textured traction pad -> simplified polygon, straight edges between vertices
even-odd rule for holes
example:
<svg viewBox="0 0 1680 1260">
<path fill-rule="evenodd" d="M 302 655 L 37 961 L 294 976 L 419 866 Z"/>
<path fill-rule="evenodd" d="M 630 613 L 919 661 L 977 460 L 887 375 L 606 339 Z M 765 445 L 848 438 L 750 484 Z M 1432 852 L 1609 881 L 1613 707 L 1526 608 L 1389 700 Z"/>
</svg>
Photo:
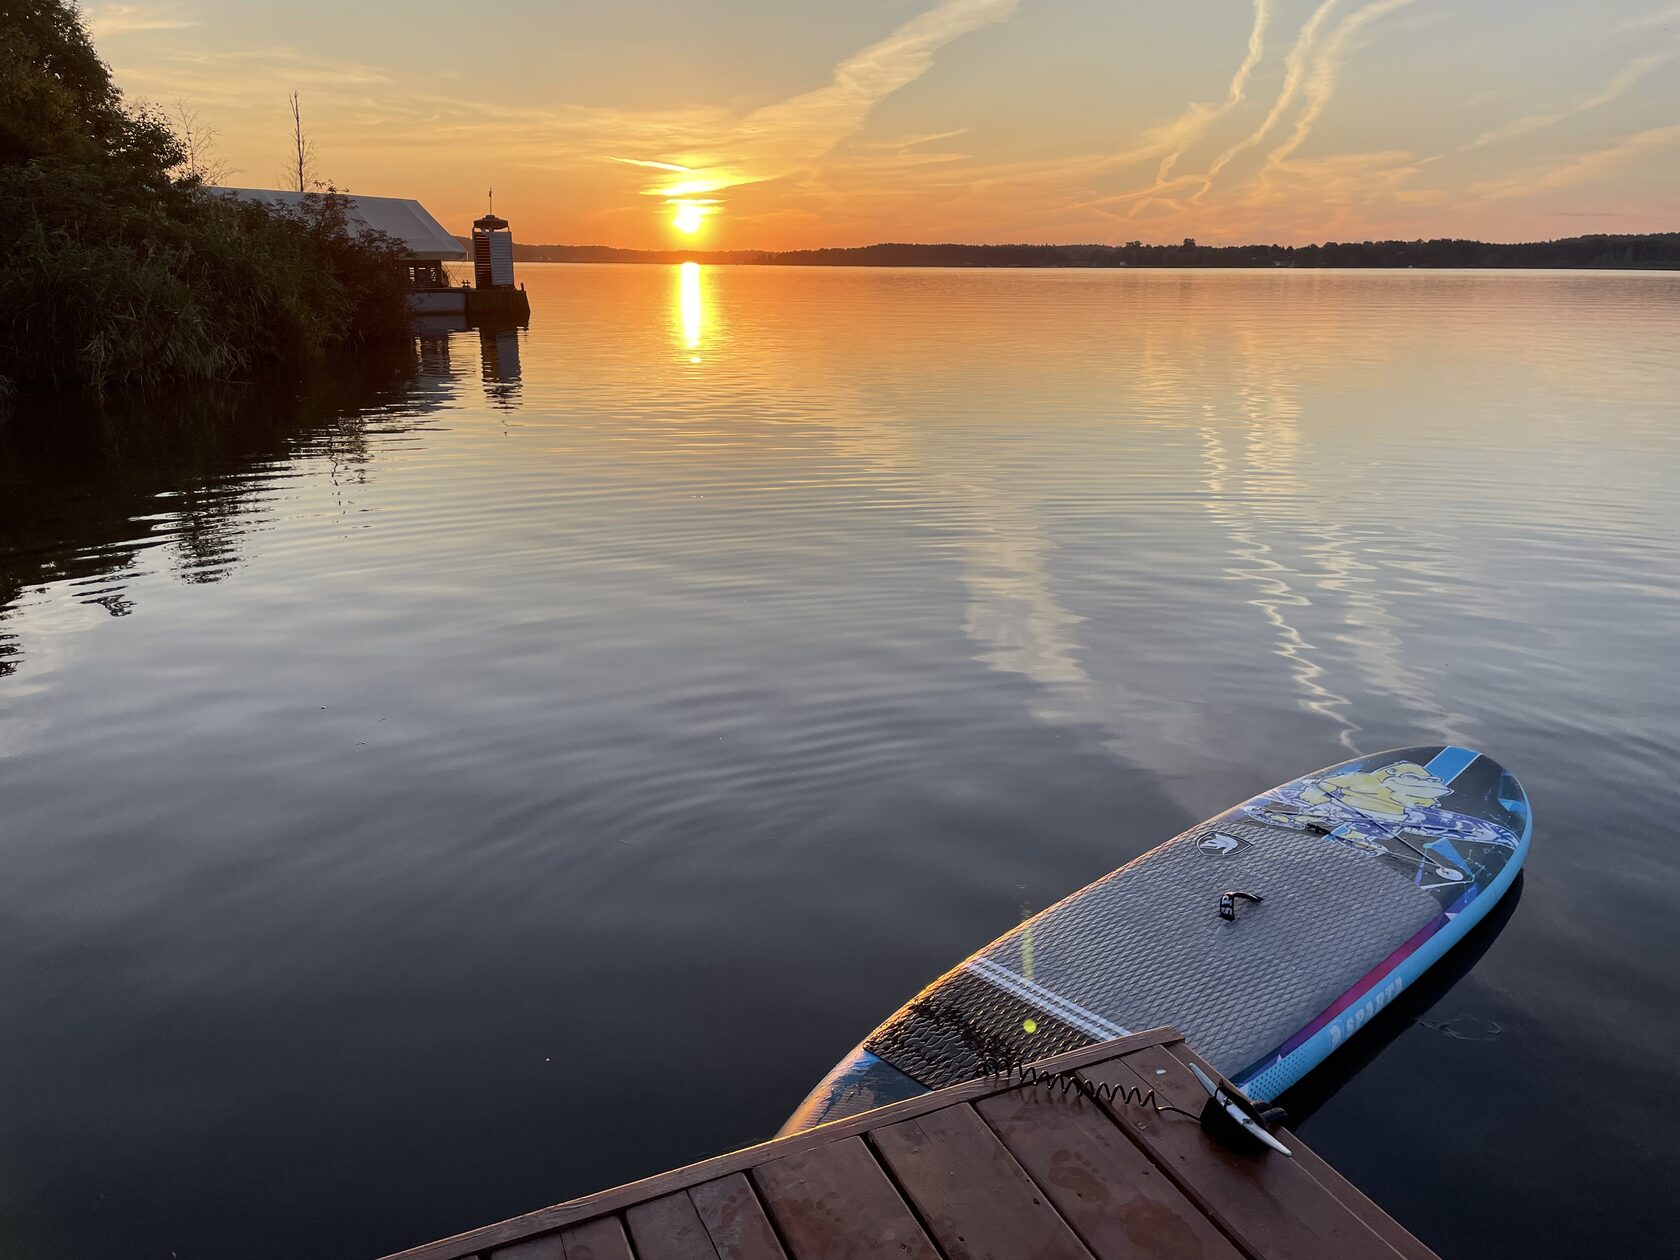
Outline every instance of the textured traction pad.
<svg viewBox="0 0 1680 1260">
<path fill-rule="evenodd" d="M 931 1089 L 983 1075 L 986 1060 L 1033 1060 L 1140 1028 L 1171 1024 L 1223 1073 L 1234 1074 L 1274 1049 L 1440 914 L 1442 903 L 1415 884 L 1404 866 L 1349 850 L 1310 832 L 1260 824 L 1228 814 L 1171 840 L 1052 907 L 935 983 L 873 1034 L 864 1047 Z M 1261 895 L 1261 904 L 1241 903 L 1235 922 L 1219 918 L 1219 895 L 1230 889 Z M 1205 848 L 1200 842 L 1213 833 L 1230 838 Z"/>
<path fill-rule="evenodd" d="M 1080 1047 L 1098 1039 L 962 968 L 947 975 L 877 1030 L 864 1044 L 865 1048 L 931 1090 L 959 1083 L 987 1074 L 989 1064 L 1033 1061 Z"/>
</svg>

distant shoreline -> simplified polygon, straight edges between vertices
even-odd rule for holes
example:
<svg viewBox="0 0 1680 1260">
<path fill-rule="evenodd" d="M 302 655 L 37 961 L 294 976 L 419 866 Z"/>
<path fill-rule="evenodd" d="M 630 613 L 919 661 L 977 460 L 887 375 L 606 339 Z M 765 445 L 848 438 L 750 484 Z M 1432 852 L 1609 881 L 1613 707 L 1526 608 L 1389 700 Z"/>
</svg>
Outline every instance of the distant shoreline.
<svg viewBox="0 0 1680 1260">
<path fill-rule="evenodd" d="M 1545 242 L 1505 244 L 1458 240 L 1353 242 L 1303 246 L 1254 245 L 1205 247 L 1189 240 L 1177 245 L 992 245 L 887 243 L 867 246 L 789 251 L 636 250 L 604 246 L 514 244 L 516 261 L 533 262 L 670 264 L 691 261 L 715 265 L 1087 269 L 1147 268 L 1442 269 L 1541 269 L 1680 270 L 1680 232 L 1631 235 L 1590 235 Z"/>
</svg>

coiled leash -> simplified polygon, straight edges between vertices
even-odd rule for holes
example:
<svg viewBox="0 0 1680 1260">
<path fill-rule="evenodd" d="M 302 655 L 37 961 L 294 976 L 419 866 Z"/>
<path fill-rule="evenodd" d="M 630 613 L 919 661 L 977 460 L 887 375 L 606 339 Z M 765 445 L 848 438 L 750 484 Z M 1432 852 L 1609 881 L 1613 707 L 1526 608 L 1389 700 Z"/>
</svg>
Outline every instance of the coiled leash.
<svg viewBox="0 0 1680 1260">
<path fill-rule="evenodd" d="M 975 1059 L 981 1077 L 1014 1080 L 1027 1087 L 1039 1087 L 1101 1103 L 1146 1107 L 1158 1114 L 1172 1113 L 1197 1121 L 1205 1131 L 1229 1147 L 1249 1152 L 1265 1148 L 1288 1157 L 1292 1154 L 1269 1130 L 1283 1123 L 1286 1112 L 1268 1102 L 1256 1104 L 1224 1078 L 1212 1079 L 1194 1062 L 1188 1066 L 1209 1097 L 1198 1115 L 1160 1099 L 1154 1088 L 1092 1082 L 1069 1070 L 1046 1072 L 1011 1055 L 999 1034 L 976 1026 L 962 1012 L 931 994 L 912 1003 L 911 1010 L 931 1023 L 952 1029 Z"/>
<path fill-rule="evenodd" d="M 1158 1114 L 1171 1112 L 1192 1119 L 1200 1119 L 1197 1115 L 1159 1099 L 1156 1091 L 1152 1088 L 1125 1085 L 1121 1083 L 1100 1083 L 1091 1081 L 1072 1071 L 1045 1072 L 1033 1065 L 1012 1062 L 987 1065 L 986 1075 L 1005 1081 L 1014 1081 L 1023 1086 L 1047 1088 L 1061 1095 L 1075 1094 L 1091 1101 L 1151 1108 Z"/>
<path fill-rule="evenodd" d="M 1214 1080 L 1195 1062 L 1187 1065 L 1209 1097 L 1198 1115 L 1160 1099 L 1155 1089 L 1112 1082 L 1096 1083 L 1068 1070 L 1045 1072 L 1032 1065 L 1015 1062 L 988 1062 L 986 1075 L 1025 1086 L 1046 1088 L 1064 1097 L 1070 1094 L 1095 1102 L 1148 1108 L 1159 1114 L 1173 1113 L 1197 1121 L 1204 1130 L 1229 1147 L 1250 1152 L 1261 1147 L 1291 1158 L 1293 1153 L 1269 1131 L 1287 1118 L 1284 1110 L 1268 1102 L 1256 1103 L 1224 1079 Z"/>
</svg>

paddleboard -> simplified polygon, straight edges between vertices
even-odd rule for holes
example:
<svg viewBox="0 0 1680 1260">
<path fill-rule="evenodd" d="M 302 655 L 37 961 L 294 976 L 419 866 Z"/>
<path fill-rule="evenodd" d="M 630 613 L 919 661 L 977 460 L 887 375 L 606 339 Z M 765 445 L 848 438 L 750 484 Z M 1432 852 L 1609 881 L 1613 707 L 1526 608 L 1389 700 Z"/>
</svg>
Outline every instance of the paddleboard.
<svg viewBox="0 0 1680 1260">
<path fill-rule="evenodd" d="M 1471 928 L 1513 883 L 1525 857 L 1532 827 L 1527 799 L 1516 779 L 1495 761 L 1466 747 L 1434 746 L 1396 750 L 1347 761 L 1276 787 L 1181 834 L 1024 922 L 941 977 L 874 1031 L 815 1088 L 781 1131 L 794 1132 L 984 1075 L 997 1063 L 1025 1063 L 1143 1029 L 1169 1024 L 1250 1098 L 1274 1098 L 1349 1040 Z"/>
</svg>

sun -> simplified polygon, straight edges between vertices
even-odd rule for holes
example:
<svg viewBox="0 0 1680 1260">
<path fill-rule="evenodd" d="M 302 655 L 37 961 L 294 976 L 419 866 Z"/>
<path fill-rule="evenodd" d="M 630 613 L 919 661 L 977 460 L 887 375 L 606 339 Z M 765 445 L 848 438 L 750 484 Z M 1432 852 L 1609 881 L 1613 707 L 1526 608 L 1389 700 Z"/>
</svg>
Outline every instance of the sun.
<svg viewBox="0 0 1680 1260">
<path fill-rule="evenodd" d="M 685 235 L 693 235 L 701 229 L 709 211 L 707 207 L 695 201 L 681 200 L 675 202 L 675 211 L 671 223 L 677 230 Z"/>
</svg>

